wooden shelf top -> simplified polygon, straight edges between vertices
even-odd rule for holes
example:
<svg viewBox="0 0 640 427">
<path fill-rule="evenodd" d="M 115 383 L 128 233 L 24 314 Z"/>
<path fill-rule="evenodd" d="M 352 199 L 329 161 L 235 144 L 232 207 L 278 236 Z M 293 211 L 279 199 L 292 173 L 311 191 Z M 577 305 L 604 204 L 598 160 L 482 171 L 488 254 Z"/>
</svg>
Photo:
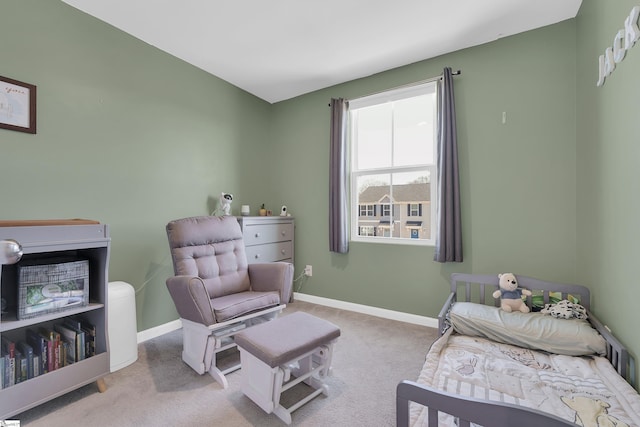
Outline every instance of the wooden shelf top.
<svg viewBox="0 0 640 427">
<path fill-rule="evenodd" d="M 47 226 L 70 225 L 83 225 L 100 224 L 100 222 L 95 220 L 83 219 L 49 219 L 45 220 L 0 220 L 0 227 L 10 227 L 33 226 Z"/>
</svg>

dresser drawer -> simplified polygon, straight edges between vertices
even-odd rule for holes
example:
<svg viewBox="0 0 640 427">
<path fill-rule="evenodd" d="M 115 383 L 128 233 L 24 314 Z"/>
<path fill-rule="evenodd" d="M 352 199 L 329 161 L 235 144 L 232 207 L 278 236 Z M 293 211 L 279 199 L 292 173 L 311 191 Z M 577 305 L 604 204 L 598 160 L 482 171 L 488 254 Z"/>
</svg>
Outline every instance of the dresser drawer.
<svg viewBox="0 0 640 427">
<path fill-rule="evenodd" d="M 289 262 L 293 257 L 293 245 L 292 241 L 285 241 L 287 242 L 271 243 L 258 245 L 246 246 L 246 254 L 248 263 L 269 262 L 288 260 Z"/>
<path fill-rule="evenodd" d="M 292 223 L 278 223 L 274 224 L 267 224 L 245 225 L 243 228 L 243 236 L 246 248 L 255 245 L 276 242 L 289 241 L 293 240 L 294 234 L 294 227 Z"/>
</svg>

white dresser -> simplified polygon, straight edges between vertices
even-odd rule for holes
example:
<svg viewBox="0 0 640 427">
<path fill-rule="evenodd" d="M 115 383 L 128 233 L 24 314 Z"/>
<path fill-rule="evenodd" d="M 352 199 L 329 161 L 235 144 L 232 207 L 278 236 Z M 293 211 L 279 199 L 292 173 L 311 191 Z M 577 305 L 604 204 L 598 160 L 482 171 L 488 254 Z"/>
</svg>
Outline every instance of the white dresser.
<svg viewBox="0 0 640 427">
<path fill-rule="evenodd" d="M 248 263 L 269 262 L 282 261 L 294 264 L 294 217 L 266 216 L 243 216 L 237 218 L 242 229 Z"/>
</svg>

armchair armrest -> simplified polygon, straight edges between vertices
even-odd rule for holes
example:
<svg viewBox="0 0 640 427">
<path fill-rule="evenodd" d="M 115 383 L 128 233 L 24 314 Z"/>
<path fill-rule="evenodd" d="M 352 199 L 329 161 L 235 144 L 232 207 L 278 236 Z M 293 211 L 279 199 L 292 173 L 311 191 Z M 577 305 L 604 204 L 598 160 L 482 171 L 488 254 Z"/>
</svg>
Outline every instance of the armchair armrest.
<svg viewBox="0 0 640 427">
<path fill-rule="evenodd" d="M 257 291 L 279 291 L 280 295 L 280 300 L 283 304 L 289 301 L 292 295 L 293 277 L 294 269 L 293 264 L 285 262 L 275 262 L 271 263 L 264 263 L 248 264 L 249 277 L 252 290 Z"/>
<path fill-rule="evenodd" d="M 210 301 L 209 295 L 201 278 L 194 276 L 174 276 L 167 279 L 166 284 L 178 312 L 181 318 L 202 324 L 208 326 L 216 323 Z"/>
</svg>

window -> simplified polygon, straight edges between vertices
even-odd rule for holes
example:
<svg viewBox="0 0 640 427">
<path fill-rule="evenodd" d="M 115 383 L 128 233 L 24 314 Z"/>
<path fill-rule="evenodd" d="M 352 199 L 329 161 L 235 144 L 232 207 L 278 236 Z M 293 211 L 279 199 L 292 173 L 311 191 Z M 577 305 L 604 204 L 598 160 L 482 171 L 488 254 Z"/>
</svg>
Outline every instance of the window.
<svg viewBox="0 0 640 427">
<path fill-rule="evenodd" d="M 360 217 L 370 217 L 375 216 L 375 205 L 371 204 L 366 204 L 368 205 L 360 205 L 359 208 L 360 209 L 359 214 Z"/>
<path fill-rule="evenodd" d="M 349 116 L 351 163 L 351 240 L 373 242 L 430 245 L 434 245 L 435 237 L 431 231 L 435 230 L 436 152 L 436 121 L 437 115 L 436 82 L 394 90 L 349 101 Z"/>
<path fill-rule="evenodd" d="M 408 205 L 408 216 L 421 216 L 421 204 L 413 203 L 409 204 Z"/>
<path fill-rule="evenodd" d="M 359 228 L 361 229 L 360 230 L 359 234 L 363 236 L 375 236 L 375 227 L 371 226 L 363 226 Z"/>
</svg>

